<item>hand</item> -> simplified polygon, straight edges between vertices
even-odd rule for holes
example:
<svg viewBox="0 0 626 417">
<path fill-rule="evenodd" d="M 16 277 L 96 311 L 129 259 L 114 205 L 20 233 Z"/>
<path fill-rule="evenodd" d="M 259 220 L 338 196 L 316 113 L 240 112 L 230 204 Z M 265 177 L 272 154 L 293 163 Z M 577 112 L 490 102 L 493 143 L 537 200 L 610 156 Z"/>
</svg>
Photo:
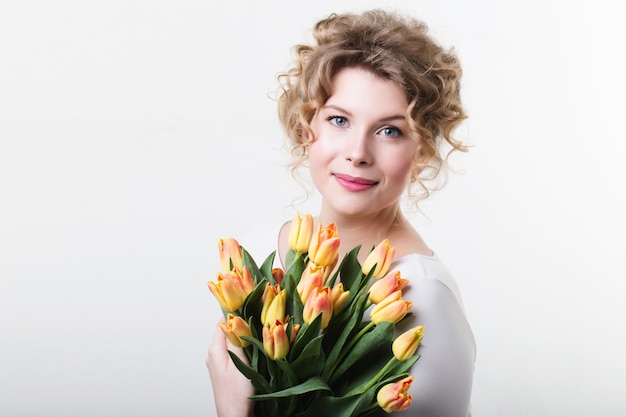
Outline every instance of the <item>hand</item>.
<svg viewBox="0 0 626 417">
<path fill-rule="evenodd" d="M 216 328 L 212 342 L 209 348 L 206 364 L 210 374 L 217 413 L 218 417 L 245 417 L 252 416 L 253 408 L 252 401 L 247 398 L 254 394 L 254 390 L 250 382 L 236 367 L 228 354 L 228 350 L 232 351 L 241 359 L 247 363 L 247 359 L 245 353 L 241 348 L 236 347 L 229 343 L 224 334 L 219 328 Z"/>
</svg>

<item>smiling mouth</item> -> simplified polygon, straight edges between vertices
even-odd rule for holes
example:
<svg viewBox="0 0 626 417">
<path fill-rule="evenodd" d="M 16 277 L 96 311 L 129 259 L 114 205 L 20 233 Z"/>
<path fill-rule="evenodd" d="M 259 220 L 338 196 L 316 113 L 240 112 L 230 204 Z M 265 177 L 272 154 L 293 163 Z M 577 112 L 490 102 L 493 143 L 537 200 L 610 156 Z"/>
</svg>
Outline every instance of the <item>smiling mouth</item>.
<svg viewBox="0 0 626 417">
<path fill-rule="evenodd" d="M 343 187 L 351 191 L 363 191 L 371 188 L 378 184 L 379 182 L 359 177 L 354 177 L 344 174 L 333 174 L 337 182 Z"/>
</svg>

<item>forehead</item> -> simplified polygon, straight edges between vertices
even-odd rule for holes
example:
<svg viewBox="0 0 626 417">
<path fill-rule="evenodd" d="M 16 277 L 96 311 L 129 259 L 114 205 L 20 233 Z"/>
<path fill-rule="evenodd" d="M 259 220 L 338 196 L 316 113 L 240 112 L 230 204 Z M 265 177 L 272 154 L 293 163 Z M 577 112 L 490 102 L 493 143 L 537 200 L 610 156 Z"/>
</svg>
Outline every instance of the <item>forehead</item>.
<svg viewBox="0 0 626 417">
<path fill-rule="evenodd" d="M 325 105 L 338 105 L 342 104 L 346 106 L 350 105 L 356 109 L 365 108 L 373 106 L 378 109 L 384 109 L 388 111 L 404 113 L 408 107 L 408 103 L 405 92 L 401 86 L 394 82 L 381 77 L 366 69 L 358 67 L 348 67 L 339 71 L 332 79 L 330 95 Z"/>
</svg>

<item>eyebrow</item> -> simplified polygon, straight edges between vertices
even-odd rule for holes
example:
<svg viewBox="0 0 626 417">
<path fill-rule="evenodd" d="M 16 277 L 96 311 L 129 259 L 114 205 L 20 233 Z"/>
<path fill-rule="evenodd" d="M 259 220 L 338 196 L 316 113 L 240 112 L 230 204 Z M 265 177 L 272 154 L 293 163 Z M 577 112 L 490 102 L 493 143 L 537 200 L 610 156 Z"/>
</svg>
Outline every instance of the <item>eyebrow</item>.
<svg viewBox="0 0 626 417">
<path fill-rule="evenodd" d="M 333 109 L 352 117 L 353 115 L 351 112 L 339 106 L 330 104 L 331 105 L 326 105 L 322 106 L 322 109 Z M 391 115 L 393 116 L 388 116 L 383 118 L 378 121 L 383 122 L 388 122 L 396 120 L 402 120 L 402 121 L 406 120 L 404 115 Z"/>
</svg>

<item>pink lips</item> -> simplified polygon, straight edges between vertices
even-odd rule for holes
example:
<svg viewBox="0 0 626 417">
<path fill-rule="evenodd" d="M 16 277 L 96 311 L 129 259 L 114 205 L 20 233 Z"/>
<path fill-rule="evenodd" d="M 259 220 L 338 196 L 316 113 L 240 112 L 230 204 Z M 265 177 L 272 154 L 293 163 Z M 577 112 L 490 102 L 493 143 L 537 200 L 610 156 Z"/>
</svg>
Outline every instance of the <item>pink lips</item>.
<svg viewBox="0 0 626 417">
<path fill-rule="evenodd" d="M 354 177 L 344 174 L 339 174 L 335 173 L 334 176 L 337 182 L 343 187 L 350 191 L 363 191 L 371 188 L 378 183 L 375 181 L 369 180 L 364 178 Z"/>
</svg>

